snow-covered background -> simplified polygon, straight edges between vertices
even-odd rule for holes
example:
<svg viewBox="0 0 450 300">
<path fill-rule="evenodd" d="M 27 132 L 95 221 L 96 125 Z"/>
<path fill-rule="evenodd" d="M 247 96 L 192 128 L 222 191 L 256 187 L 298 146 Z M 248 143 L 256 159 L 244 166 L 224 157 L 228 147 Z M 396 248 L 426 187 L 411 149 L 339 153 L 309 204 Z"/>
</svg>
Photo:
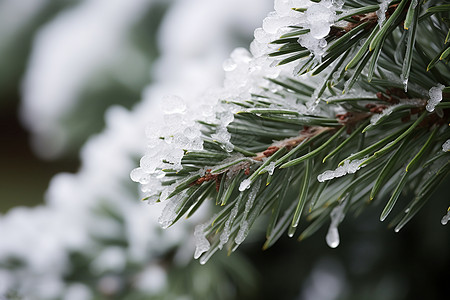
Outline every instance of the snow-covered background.
<svg viewBox="0 0 450 300">
<path fill-rule="evenodd" d="M 31 299 L 90 299 L 97 293 L 104 295 L 120 295 L 129 283 L 124 273 L 134 268 L 132 288 L 149 296 L 165 291 L 170 270 L 161 260 L 175 250 L 174 267 L 188 264 L 193 254 L 193 228 L 188 221 L 163 233 L 157 221 L 162 209 L 157 205 L 150 207 L 139 199 L 137 188 L 129 179 L 129 173 L 136 165 L 145 148 L 145 126 L 151 120 L 156 121 L 165 95 L 181 94 L 186 101 L 192 101 L 202 92 L 223 82 L 222 64 L 234 47 L 247 45 L 253 36 L 253 31 L 271 8 L 270 1 L 252 0 L 244 2 L 211 0 L 180 1 L 139 0 L 126 1 L 86 0 L 73 3 L 62 1 L 61 6 L 49 8 L 49 1 L 14 1 L 4 0 L 0 2 L 1 23 L 0 45 L 13 44 L 27 25 L 41 23 L 33 33 L 31 47 L 21 85 L 20 119 L 31 134 L 31 144 L 37 156 L 50 160 L 73 155 L 79 147 L 80 168 L 76 173 L 59 173 L 51 179 L 43 203 L 35 207 L 15 206 L 0 217 L 0 295 L 11 293 Z M 81 258 L 87 269 L 86 278 L 66 280 L 79 272 L 75 256 Z M 91 120 L 104 120 L 104 126 L 89 127 Z M 115 93 L 130 98 L 117 100 Z M 33 195 L 38 203 L 43 195 Z M 201 213 L 192 223 L 201 221 Z M 148 43 L 139 43 L 140 36 Z M 24 183 L 29 177 L 23 173 Z M 6 199 L 15 195 L 1 195 Z"/>
</svg>

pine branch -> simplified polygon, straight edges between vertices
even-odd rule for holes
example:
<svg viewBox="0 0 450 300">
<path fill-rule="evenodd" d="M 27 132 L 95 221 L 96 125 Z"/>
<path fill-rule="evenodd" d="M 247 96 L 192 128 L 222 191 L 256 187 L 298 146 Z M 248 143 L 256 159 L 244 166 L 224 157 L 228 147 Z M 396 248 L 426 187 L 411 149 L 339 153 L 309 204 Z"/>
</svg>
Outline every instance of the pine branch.
<svg viewBox="0 0 450 300">
<path fill-rule="evenodd" d="M 380 13 L 378 4 L 367 6 L 363 2 L 348 1 L 345 7 L 350 11 L 336 11 L 345 25 L 333 25 L 325 38 L 328 45 L 320 60 L 305 47 L 299 45 L 296 39 L 310 32 L 301 26 L 295 26 L 271 44 L 281 45 L 278 51 L 270 53 L 269 57 L 284 57 L 277 65 L 284 65 L 309 56 L 301 62 L 295 74 L 310 73 L 305 77 L 278 76 L 265 78 L 268 88 L 261 88 L 249 98 L 221 101 L 222 111 L 235 111 L 234 118 L 224 126 L 219 117 L 215 122 L 201 122 L 201 134 L 204 146 L 202 151 L 186 151 L 177 170 L 159 169 L 163 185 L 171 187 L 169 196 L 166 189 L 158 189 L 151 197 L 168 202 L 172 210 L 164 224 L 171 225 L 186 213 L 189 217 L 204 201 L 213 200 L 219 206 L 217 214 L 202 227 L 205 237 L 196 253 L 203 264 L 219 249 L 226 246 L 230 253 L 237 249 L 258 219 L 267 220 L 267 234 L 263 249 L 271 246 L 286 232 L 293 237 L 303 221 L 312 223 L 298 235 L 299 240 L 305 239 L 331 219 L 327 242 L 333 248 L 339 244 L 338 226 L 348 213 L 356 213 L 368 206 L 386 203 L 380 217 L 382 221 L 389 217 L 395 206 L 406 207 L 392 221 L 396 231 L 400 230 L 423 206 L 450 171 L 447 142 L 450 137 L 450 132 L 447 128 L 450 121 L 450 70 L 446 64 L 437 64 L 430 54 L 435 49 L 441 49 L 443 40 L 437 30 L 445 37 L 449 27 L 440 21 L 441 14 L 448 13 L 447 6 L 433 0 L 433 7 L 427 10 L 423 1 L 391 1 L 384 15 L 386 20 L 379 23 Z M 400 198 L 400 194 L 407 190 L 416 196 L 410 201 Z M 317 74 L 322 80 L 319 84 L 309 77 Z M 308 10 L 295 8 L 296 13 L 303 14 Z M 446 58 L 444 49 L 438 56 Z"/>
</svg>

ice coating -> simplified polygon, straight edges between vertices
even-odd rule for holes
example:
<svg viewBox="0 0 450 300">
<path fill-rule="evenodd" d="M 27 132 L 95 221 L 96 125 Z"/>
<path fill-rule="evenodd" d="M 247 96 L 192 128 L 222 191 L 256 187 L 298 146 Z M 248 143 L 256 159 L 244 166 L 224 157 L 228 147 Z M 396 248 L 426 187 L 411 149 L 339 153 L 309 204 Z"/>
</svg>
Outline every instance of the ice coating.
<svg viewBox="0 0 450 300">
<path fill-rule="evenodd" d="M 0 216 L 0 295 L 6 296 L 12 287 L 20 291 L 20 298 L 42 300 L 46 299 L 88 300 L 99 294 L 95 282 L 83 276 L 89 284 L 76 283 L 76 278 L 67 279 L 79 265 L 69 257 L 75 252 L 88 262 L 94 260 L 105 245 L 102 241 L 123 240 L 120 244 L 124 258 L 133 265 L 132 271 L 134 291 L 145 290 L 150 294 L 157 292 L 157 288 L 166 289 L 166 284 L 160 280 L 162 272 L 170 272 L 170 268 L 164 267 L 155 276 L 155 271 L 162 255 L 176 252 L 177 262 L 184 264 L 193 251 L 191 237 L 192 225 L 204 220 L 204 207 L 197 211 L 196 215 L 161 234 L 161 229 L 157 222 L 164 204 L 157 204 L 149 208 L 146 203 L 138 200 L 139 196 L 130 185 L 128 174 L 136 163 L 136 157 L 142 156 L 147 143 L 149 147 L 145 163 L 150 165 L 156 155 L 153 142 L 159 140 L 162 129 L 158 126 L 165 123 L 157 114 L 157 103 L 170 93 L 181 95 L 188 101 L 210 86 L 218 85 L 223 80 L 219 65 L 236 43 L 235 28 L 239 28 L 239 41 L 250 34 L 266 13 L 267 4 L 257 0 L 246 1 L 245 5 L 238 0 L 222 1 L 198 0 L 185 1 L 143 0 L 113 3 L 106 0 L 84 0 L 80 5 L 101 4 L 107 6 L 91 12 L 103 29 L 110 29 L 114 31 L 114 27 L 98 18 L 100 11 L 108 11 L 114 7 L 126 5 L 126 11 L 133 6 L 131 2 L 139 2 L 146 6 L 154 2 L 171 2 L 164 23 L 160 28 L 165 30 L 160 34 L 164 40 L 160 57 L 152 70 L 152 83 L 143 92 L 142 101 L 130 110 L 118 106 L 110 107 L 105 115 L 106 123 L 105 128 L 85 144 L 81 152 L 81 168 L 76 174 L 59 174 L 53 178 L 47 191 L 45 204 L 31 208 L 17 207 Z M 84 59 L 90 60 L 108 44 L 101 45 L 97 42 L 80 44 L 87 51 L 64 51 L 67 47 L 56 47 L 54 41 L 47 46 L 56 51 L 42 51 L 52 66 L 56 66 L 55 53 L 63 53 L 73 64 L 80 60 L 73 58 L 76 52 Z M 64 76 L 44 76 L 50 84 L 36 86 L 40 89 L 49 88 L 54 96 L 56 86 L 61 89 L 61 80 L 75 79 L 63 63 L 58 65 Z M 134 172 L 133 177 L 149 183 L 151 178 L 161 178 L 164 174 L 154 170 L 154 177 L 140 169 Z M 98 281 L 101 288 L 115 288 L 120 281 L 118 277 L 106 277 Z M 200 111 L 205 118 L 215 117 L 214 102 L 210 100 Z M 199 133 L 195 124 L 184 128 L 183 134 L 192 140 Z M 2 1 L 28 9 L 46 0 L 32 0 L 26 5 L 17 1 Z M 5 264 L 11 256 L 17 259 L 21 266 L 16 270 L 5 268 Z M 41 63 L 42 67 L 34 73 L 42 84 L 42 74 L 49 72 L 49 63 Z M 120 9 L 112 21 L 116 25 L 130 14 Z M 85 16 L 81 15 L 79 19 L 83 26 L 75 26 L 77 30 L 82 28 L 93 29 Z M 9 14 L 20 22 L 29 21 L 23 14 Z M 129 82 L 134 80 L 122 68 L 117 71 Z M 184 33 L 175 39 L 164 38 L 179 31 L 181 25 Z M 155 120 L 147 129 L 147 140 L 143 139 L 144 126 L 150 120 Z M 101 213 L 104 207 L 108 208 L 120 219 L 116 220 L 111 215 Z M 60 28 L 62 36 L 74 40 L 65 28 Z M 199 25 L 191 20 L 201 20 L 210 26 Z M 78 3 L 65 6 L 67 10 L 78 7 Z M 173 144 L 184 143 L 174 135 Z M 42 110 L 44 103 L 32 102 Z M 163 198 L 167 197 L 171 188 L 167 188 Z M 154 202 L 159 198 L 152 195 L 150 202 Z M 46 144 L 50 151 L 56 149 L 50 144 Z M 49 97 L 42 97 L 42 101 L 50 101 Z M 139 9 L 138 14 L 145 14 L 145 10 Z M 151 273 L 142 268 L 152 268 Z M 120 48 L 127 43 L 120 42 Z M 175 112 L 184 115 L 189 112 Z M 37 97 L 42 93 L 33 93 Z M 132 17 L 133 25 L 136 18 Z"/>
<path fill-rule="evenodd" d="M 344 163 L 344 165 L 340 166 L 335 170 L 328 170 L 319 175 L 318 175 L 317 179 L 319 182 L 323 182 L 329 180 L 349 174 L 355 173 L 357 171 L 361 168 L 360 164 L 366 160 L 364 159 L 360 159 L 362 160 L 355 160 L 351 161 L 347 160 Z"/>
<path fill-rule="evenodd" d="M 429 93 L 429 99 L 426 106 L 427 111 L 432 112 L 435 110 L 436 105 L 437 105 L 442 101 L 443 97 L 442 92 L 445 87 L 445 86 L 441 84 L 437 84 L 437 86 L 430 88 Z"/>
<path fill-rule="evenodd" d="M 239 245 L 240 244 L 244 241 L 249 232 L 249 224 L 248 217 L 249 213 L 252 208 L 258 192 L 260 188 L 261 179 L 259 179 L 253 186 L 250 192 L 249 197 L 246 203 L 241 223 L 240 224 L 240 228 L 237 235 L 235 239 L 235 243 Z M 254 213 L 249 217 L 251 218 L 253 214 Z"/>
<path fill-rule="evenodd" d="M 326 236 L 326 241 L 329 247 L 334 248 L 335 248 L 339 245 L 340 241 L 338 229 L 338 225 L 341 223 L 345 216 L 344 210 L 346 201 L 344 201 L 333 209 L 330 214 L 331 221 L 330 226 L 328 232 Z"/>
<path fill-rule="evenodd" d="M 380 28 L 381 28 L 386 19 L 386 11 L 387 11 L 390 0 L 380 0 L 379 8 L 376 12 L 378 19 L 378 24 Z"/>
<path fill-rule="evenodd" d="M 228 241 L 231 234 L 231 232 L 232 226 L 237 215 L 239 209 L 240 203 L 242 200 L 242 196 L 240 196 L 236 202 L 236 203 L 232 210 L 228 219 L 225 224 L 222 234 L 220 236 L 220 242 L 218 248 L 221 249 Z"/>
<path fill-rule="evenodd" d="M 185 196 L 185 192 L 184 191 L 179 194 L 171 198 L 164 208 L 158 220 L 162 228 L 168 228 L 173 222 L 177 215 L 176 211 L 179 207 L 182 201 Z"/>
<path fill-rule="evenodd" d="M 276 162 L 273 162 L 269 163 L 264 169 L 270 174 L 268 175 L 273 175 L 274 169 L 275 171 Z"/>
<path fill-rule="evenodd" d="M 448 139 L 442 146 L 442 151 L 446 152 L 450 151 L 450 139 Z"/>
<path fill-rule="evenodd" d="M 249 230 L 249 226 L 248 221 L 245 220 L 240 224 L 240 228 L 238 233 L 235 239 L 235 243 L 239 245 L 240 244 L 243 242 L 248 234 Z"/>
</svg>

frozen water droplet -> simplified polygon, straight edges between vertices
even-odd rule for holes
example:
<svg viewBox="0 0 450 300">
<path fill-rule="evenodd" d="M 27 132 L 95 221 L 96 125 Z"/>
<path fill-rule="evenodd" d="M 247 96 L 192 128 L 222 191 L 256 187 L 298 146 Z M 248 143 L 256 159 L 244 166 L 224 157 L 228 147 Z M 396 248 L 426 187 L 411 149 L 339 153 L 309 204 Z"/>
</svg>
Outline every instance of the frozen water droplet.
<svg viewBox="0 0 450 300">
<path fill-rule="evenodd" d="M 241 191 L 241 192 L 249 188 L 250 184 L 251 184 L 251 180 L 249 179 L 244 179 L 241 183 L 239 187 L 239 191 Z"/>
<path fill-rule="evenodd" d="M 146 172 L 144 172 L 142 168 L 136 168 L 132 170 L 130 174 L 131 179 L 135 182 L 139 182 L 144 184 L 148 182 L 140 182 L 143 181 L 147 181 L 148 175 Z"/>
<path fill-rule="evenodd" d="M 334 248 L 336 248 L 339 244 L 340 242 L 339 235 L 337 227 L 331 225 L 326 236 L 326 241 L 329 247 Z"/>
<path fill-rule="evenodd" d="M 327 46 L 327 41 L 326 40 L 322 38 L 319 42 L 319 47 L 324 48 Z"/>
<path fill-rule="evenodd" d="M 347 200 L 345 200 L 345 201 L 341 203 L 332 210 L 330 214 L 331 221 L 329 229 L 326 237 L 326 241 L 328 245 L 332 248 L 336 248 L 339 245 L 340 241 L 338 229 L 338 225 L 341 223 L 345 216 L 344 210 Z"/>
<path fill-rule="evenodd" d="M 310 33 L 313 38 L 318 39 L 322 39 L 330 32 L 330 28 L 329 23 L 325 22 L 315 22 L 310 25 Z M 320 46 L 320 42 L 318 42 L 319 47 Z"/>
<path fill-rule="evenodd" d="M 276 163 L 274 162 L 272 162 L 264 168 L 269 174 L 269 175 L 273 175 L 273 174 L 275 167 Z"/>
<path fill-rule="evenodd" d="M 441 218 L 441 223 L 442 225 L 446 225 L 450 219 L 450 210 L 448 210 L 447 214 L 443 216 L 442 220 Z"/>
</svg>

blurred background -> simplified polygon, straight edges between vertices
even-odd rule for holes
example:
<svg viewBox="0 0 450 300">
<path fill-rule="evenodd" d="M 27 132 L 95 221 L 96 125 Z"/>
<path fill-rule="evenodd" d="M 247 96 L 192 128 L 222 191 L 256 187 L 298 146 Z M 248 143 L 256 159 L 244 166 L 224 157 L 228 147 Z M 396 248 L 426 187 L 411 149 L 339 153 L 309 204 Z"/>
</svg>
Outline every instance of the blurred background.
<svg viewBox="0 0 450 300">
<path fill-rule="evenodd" d="M 377 220 L 382 207 L 374 207 L 355 217 L 348 217 L 340 227 L 342 244 L 336 249 L 329 249 L 325 242 L 326 227 L 302 244 L 286 237 L 268 251 L 261 251 L 263 229 L 249 237 L 239 252 L 227 258 L 225 253 L 219 253 L 205 267 L 191 260 L 193 253 L 193 225 L 201 223 L 206 213 L 162 232 L 157 221 L 161 208 L 139 202 L 138 187 L 129 180 L 129 172 L 136 166 L 145 146 L 144 129 L 147 122 L 157 117 L 158 105 L 165 94 L 178 94 L 188 101 L 206 89 L 220 85 L 223 79 L 222 64 L 234 47 L 248 47 L 254 31 L 273 7 L 272 0 L 126 0 L 0 0 L 0 104 L 2 140 L 0 154 L 0 299 L 341 299 L 432 299 L 446 297 L 450 263 L 450 240 L 447 228 L 440 224 L 440 218 L 448 204 L 448 188 L 442 187 L 435 197 L 401 233 L 395 233 Z"/>
</svg>

